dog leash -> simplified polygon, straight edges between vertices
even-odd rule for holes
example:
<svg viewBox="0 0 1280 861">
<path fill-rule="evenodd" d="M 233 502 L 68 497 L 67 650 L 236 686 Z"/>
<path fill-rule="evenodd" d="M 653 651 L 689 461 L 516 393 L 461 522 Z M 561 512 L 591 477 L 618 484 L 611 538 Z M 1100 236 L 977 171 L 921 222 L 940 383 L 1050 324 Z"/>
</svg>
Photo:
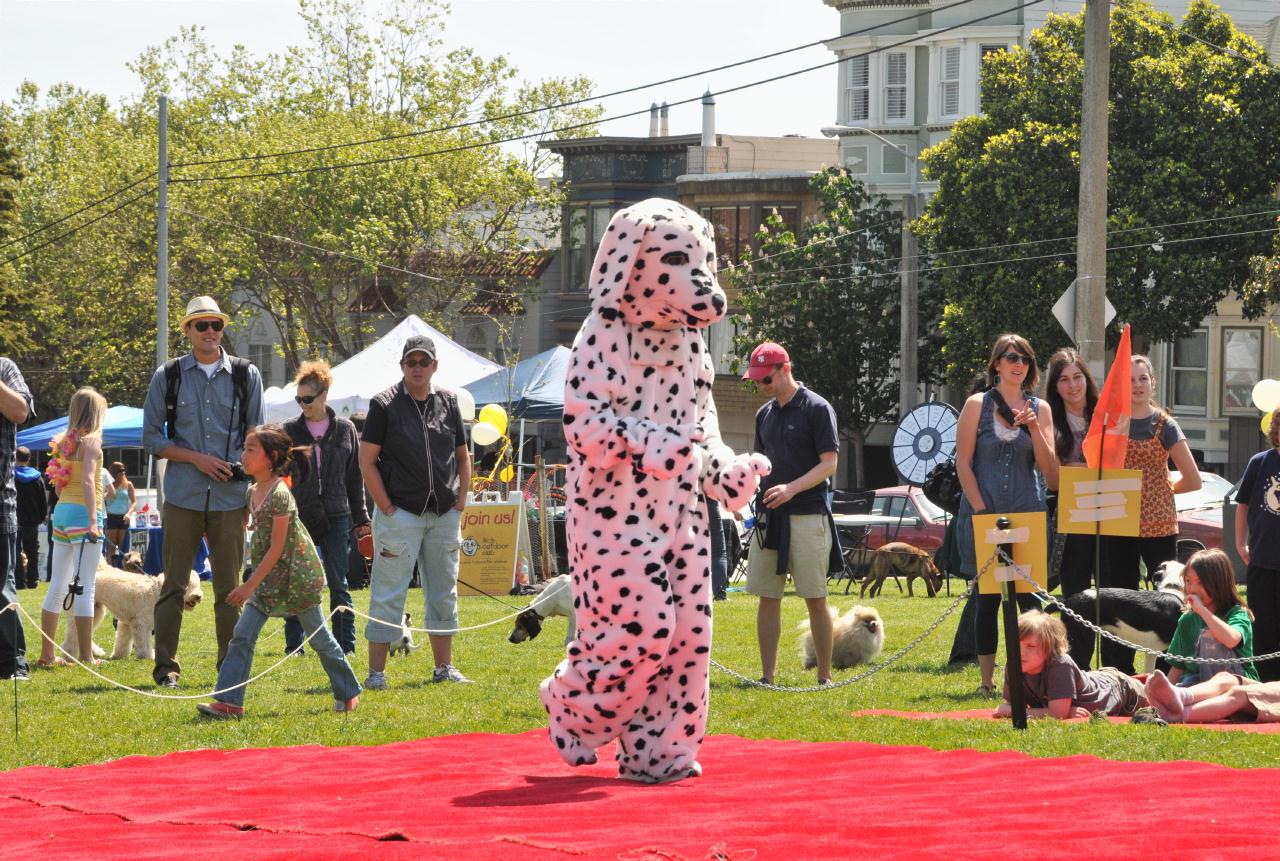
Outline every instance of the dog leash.
<svg viewBox="0 0 1280 861">
<path fill-rule="evenodd" d="M 81 541 L 74 577 L 63 600 L 63 607 L 64 611 L 70 611 L 74 605 L 75 598 L 83 594 L 84 588 L 80 581 L 80 569 L 82 564 L 84 544 L 89 543 L 97 544 L 97 538 L 90 535 Z"/>
</svg>

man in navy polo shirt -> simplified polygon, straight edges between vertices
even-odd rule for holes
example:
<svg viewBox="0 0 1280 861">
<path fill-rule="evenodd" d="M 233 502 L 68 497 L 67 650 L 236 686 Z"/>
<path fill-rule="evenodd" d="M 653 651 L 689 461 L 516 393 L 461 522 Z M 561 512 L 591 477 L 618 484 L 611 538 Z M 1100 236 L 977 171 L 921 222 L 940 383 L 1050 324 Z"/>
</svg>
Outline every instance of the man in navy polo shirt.
<svg viewBox="0 0 1280 861">
<path fill-rule="evenodd" d="M 756 414 L 754 450 L 767 455 L 774 468 L 762 481 L 756 504 L 757 524 L 764 523 L 748 554 L 747 591 L 759 597 L 757 624 L 763 682 L 772 683 L 781 631 L 781 601 L 788 573 L 798 595 L 806 600 L 817 661 L 817 675 L 820 685 L 831 682 L 832 624 L 826 600 L 828 572 L 840 569 L 839 548 L 827 499 L 828 481 L 837 468 L 838 444 L 836 416 L 829 403 L 793 379 L 789 356 L 781 345 L 765 342 L 754 349 L 744 378 L 754 381 L 759 391 L 771 399 Z"/>
</svg>

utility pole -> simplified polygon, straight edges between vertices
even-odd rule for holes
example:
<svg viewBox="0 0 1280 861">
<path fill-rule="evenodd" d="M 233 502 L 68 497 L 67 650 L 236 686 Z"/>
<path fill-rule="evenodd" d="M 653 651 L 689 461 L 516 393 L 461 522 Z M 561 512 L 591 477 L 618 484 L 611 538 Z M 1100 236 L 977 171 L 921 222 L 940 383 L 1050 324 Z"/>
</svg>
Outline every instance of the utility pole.
<svg viewBox="0 0 1280 861">
<path fill-rule="evenodd" d="M 1085 0 L 1084 72 L 1081 127 L 1077 267 L 1074 334 L 1077 346 L 1096 379 L 1104 379 L 1105 343 L 1106 229 L 1107 219 L 1109 72 L 1110 48 L 1110 8 L 1108 0 Z"/>
<path fill-rule="evenodd" d="M 915 406 L 917 397 L 918 375 L 918 297 L 919 269 L 917 262 L 917 240 L 910 226 L 917 216 L 919 163 L 915 157 L 907 153 L 911 172 L 911 191 L 903 200 L 903 221 L 901 238 L 900 331 L 900 376 L 899 421 Z"/>
<path fill-rule="evenodd" d="M 161 95 L 159 99 L 158 138 L 158 193 L 157 216 L 157 315 L 156 368 L 163 366 L 168 360 L 168 207 L 167 199 L 169 175 L 169 164 L 167 154 L 167 139 L 168 109 L 167 96 Z M 163 482 L 157 482 L 156 490 L 157 511 L 163 508 Z"/>
</svg>

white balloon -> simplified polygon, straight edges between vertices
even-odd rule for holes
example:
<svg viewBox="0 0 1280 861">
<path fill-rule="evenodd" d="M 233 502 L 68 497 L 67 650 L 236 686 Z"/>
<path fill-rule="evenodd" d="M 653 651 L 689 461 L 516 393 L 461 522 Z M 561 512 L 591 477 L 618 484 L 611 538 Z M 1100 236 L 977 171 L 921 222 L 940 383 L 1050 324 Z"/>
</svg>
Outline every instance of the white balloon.
<svg viewBox="0 0 1280 861">
<path fill-rule="evenodd" d="M 455 392 L 461 417 L 463 421 L 474 421 L 476 413 L 476 403 L 472 394 L 464 388 L 459 388 Z"/>
<path fill-rule="evenodd" d="M 1280 380 L 1272 379 L 1262 379 L 1252 389 L 1252 400 L 1256 407 L 1264 412 L 1268 412 L 1280 405 Z"/>
<path fill-rule="evenodd" d="M 487 422 L 478 422 L 472 426 L 471 437 L 473 441 L 478 445 L 489 445 L 497 441 L 501 435 L 495 426 Z"/>
<path fill-rule="evenodd" d="M 272 386 L 264 390 L 263 395 L 264 399 L 270 400 L 281 394 L 283 391 L 282 387 Z"/>
</svg>

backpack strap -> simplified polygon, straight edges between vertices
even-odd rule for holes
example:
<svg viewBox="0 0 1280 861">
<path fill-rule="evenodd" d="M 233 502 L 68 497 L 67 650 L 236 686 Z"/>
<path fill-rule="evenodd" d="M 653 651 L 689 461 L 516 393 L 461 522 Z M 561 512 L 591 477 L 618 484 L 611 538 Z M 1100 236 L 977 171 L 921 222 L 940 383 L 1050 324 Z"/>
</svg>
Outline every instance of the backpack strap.
<svg viewBox="0 0 1280 861">
<path fill-rule="evenodd" d="M 178 394 L 181 382 L 181 371 L 178 358 L 166 361 L 164 368 L 166 382 L 165 399 L 165 422 L 164 427 L 166 438 L 174 439 L 176 425 Z"/>
<path fill-rule="evenodd" d="M 239 423 L 242 441 L 247 438 L 248 424 L 247 406 L 248 396 L 248 383 L 250 363 L 248 359 L 234 356 L 230 358 L 232 369 L 232 377 L 235 396 L 239 403 L 240 410 L 239 417 Z"/>
</svg>

